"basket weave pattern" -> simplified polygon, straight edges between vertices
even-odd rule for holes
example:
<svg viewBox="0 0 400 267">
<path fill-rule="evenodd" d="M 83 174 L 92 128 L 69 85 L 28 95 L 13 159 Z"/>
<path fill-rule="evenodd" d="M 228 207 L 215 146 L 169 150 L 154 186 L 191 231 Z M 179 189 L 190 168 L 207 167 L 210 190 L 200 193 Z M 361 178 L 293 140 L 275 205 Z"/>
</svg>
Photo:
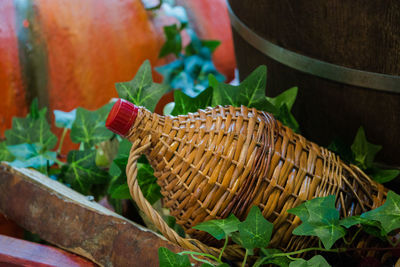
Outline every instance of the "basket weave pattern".
<svg viewBox="0 0 400 267">
<path fill-rule="evenodd" d="M 285 211 L 313 198 L 335 194 L 337 207 L 342 217 L 355 215 L 382 205 L 386 197 L 387 190 L 381 185 L 373 181 L 355 166 L 343 163 L 337 155 L 297 134 L 277 121 L 268 113 L 244 107 L 238 108 L 230 106 L 201 110 L 196 113 L 175 117 L 154 115 L 142 107 L 127 137 L 133 144 L 127 168 L 128 182 L 132 197 L 166 237 L 185 248 L 218 255 L 219 250 L 203 244 L 215 244 L 213 239 L 206 233 L 192 229 L 198 223 L 208 220 L 226 218 L 233 212 L 239 219 L 244 220 L 253 204 L 259 206 L 264 217 L 274 224 L 271 246 L 287 250 L 294 250 L 310 246 L 314 242 L 312 238 L 293 236 L 291 231 L 301 223 L 300 219 Z M 141 154 L 145 154 L 155 171 L 155 175 L 160 186 L 164 205 L 193 239 L 183 239 L 171 230 L 143 197 L 136 179 L 136 161 Z M 226 250 L 226 256 L 232 258 L 240 257 L 242 253 L 234 246 Z"/>
</svg>

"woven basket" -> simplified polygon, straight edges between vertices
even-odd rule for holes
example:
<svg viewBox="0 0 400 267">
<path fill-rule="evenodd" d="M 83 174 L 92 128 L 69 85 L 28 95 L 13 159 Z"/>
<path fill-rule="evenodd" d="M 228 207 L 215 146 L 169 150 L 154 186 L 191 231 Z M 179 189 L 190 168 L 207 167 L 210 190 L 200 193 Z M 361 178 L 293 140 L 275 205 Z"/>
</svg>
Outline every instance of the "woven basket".
<svg viewBox="0 0 400 267">
<path fill-rule="evenodd" d="M 183 116 L 172 117 L 153 114 L 144 108 L 138 107 L 136 119 L 126 136 L 133 144 L 127 167 L 128 184 L 133 198 L 139 207 L 163 234 L 168 239 L 186 249 L 218 255 L 220 250 L 212 246 L 215 240 L 206 233 L 191 228 L 197 224 L 208 220 L 225 218 L 233 213 L 241 220 L 245 219 L 251 207 L 256 204 L 261 210 L 265 218 L 275 225 L 270 245 L 287 251 L 309 247 L 315 242 L 314 238 L 292 235 L 292 230 L 301 223 L 300 219 L 286 211 L 312 198 L 336 194 L 336 205 L 342 218 L 358 214 L 382 205 L 386 198 L 387 190 L 381 185 L 373 181 L 354 165 L 347 165 L 335 154 L 307 140 L 275 120 L 271 114 L 242 106 L 241 108 L 219 106 Z M 192 239 L 182 238 L 169 227 L 143 196 L 137 181 L 137 160 L 144 153 L 152 166 L 163 196 L 163 204 Z M 236 260 L 244 256 L 243 251 L 233 244 L 225 252 L 225 257 Z"/>
</svg>

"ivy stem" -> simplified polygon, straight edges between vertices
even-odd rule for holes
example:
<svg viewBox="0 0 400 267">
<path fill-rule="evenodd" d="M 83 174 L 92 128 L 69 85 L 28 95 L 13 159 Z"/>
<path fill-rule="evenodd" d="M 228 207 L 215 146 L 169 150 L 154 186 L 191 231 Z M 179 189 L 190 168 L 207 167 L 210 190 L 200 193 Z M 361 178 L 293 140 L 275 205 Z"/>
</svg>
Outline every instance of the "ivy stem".
<svg viewBox="0 0 400 267">
<path fill-rule="evenodd" d="M 57 150 L 57 153 L 60 154 L 61 152 L 61 151 L 65 137 L 68 130 L 68 128 L 63 128 L 63 130 L 60 140 L 59 146 Z"/>
<path fill-rule="evenodd" d="M 361 232 L 362 228 L 361 226 L 354 235 L 350 241 L 351 242 L 348 244 L 352 244 L 356 238 L 359 233 Z"/>
<path fill-rule="evenodd" d="M 207 257 L 214 260 L 220 264 L 222 264 L 222 261 L 215 257 L 215 256 L 205 253 L 190 251 L 183 251 L 177 254 L 181 255 L 185 255 L 186 254 L 190 255 L 194 254 L 192 255 L 197 255 Z"/>
<path fill-rule="evenodd" d="M 55 159 L 55 162 L 60 166 L 66 165 L 65 164 L 65 163 L 57 159 Z"/>
<path fill-rule="evenodd" d="M 328 249 L 317 247 L 313 247 L 311 248 L 307 248 L 300 250 L 292 252 L 282 253 L 273 254 L 274 257 L 287 256 L 285 257 L 289 256 L 299 254 L 310 251 L 314 251 L 331 252 L 337 252 L 337 253 L 346 251 L 349 249 L 343 248 Z"/>
<path fill-rule="evenodd" d="M 221 261 L 223 254 L 224 251 L 228 244 L 228 239 L 229 241 L 228 235 L 225 235 L 225 239 L 224 246 L 222 247 L 219 257 L 217 258 Z"/>
<path fill-rule="evenodd" d="M 246 248 L 245 256 L 242 263 L 242 267 L 245 267 L 248 255 L 249 250 L 247 249 Z"/>
<path fill-rule="evenodd" d="M 206 264 L 210 264 L 211 263 L 206 260 L 201 259 L 197 257 L 192 254 L 189 255 L 195 260 Z"/>
<path fill-rule="evenodd" d="M 390 250 L 394 250 L 397 248 L 342 248 L 328 249 L 316 247 L 311 247 L 313 248 L 308 248 L 292 252 L 282 253 L 273 254 L 273 257 L 289 256 L 299 254 L 310 251 L 333 252 L 331 253 L 340 253 L 348 251 L 370 250 L 383 251 Z"/>
</svg>

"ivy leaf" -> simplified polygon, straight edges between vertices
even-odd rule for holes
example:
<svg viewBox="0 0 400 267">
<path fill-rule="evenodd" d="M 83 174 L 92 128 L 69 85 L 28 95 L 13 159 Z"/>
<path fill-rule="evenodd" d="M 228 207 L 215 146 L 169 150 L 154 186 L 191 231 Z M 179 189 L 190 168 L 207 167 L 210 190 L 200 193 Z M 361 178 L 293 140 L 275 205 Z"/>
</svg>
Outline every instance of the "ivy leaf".
<svg viewBox="0 0 400 267">
<path fill-rule="evenodd" d="M 27 117 L 34 119 L 44 118 L 46 114 L 47 110 L 47 108 L 45 107 L 39 110 L 38 104 L 38 100 L 36 97 L 32 102 L 30 108 L 30 112 Z"/>
<path fill-rule="evenodd" d="M 174 86 L 174 81 L 179 74 L 184 70 L 184 62 L 182 59 L 178 59 L 170 63 L 162 66 L 156 67 L 155 66 L 155 70 L 163 76 L 163 82 L 170 85 L 173 88 L 178 89 L 176 88 L 179 88 Z"/>
<path fill-rule="evenodd" d="M 120 98 L 123 98 L 133 103 L 138 106 L 143 106 L 153 112 L 158 101 L 165 93 L 169 91 L 169 87 L 165 84 L 161 84 L 153 83 L 150 61 L 146 60 L 141 66 L 135 76 L 132 80 L 128 82 L 116 83 L 116 88 Z"/>
<path fill-rule="evenodd" d="M 343 227 L 349 228 L 355 225 L 362 225 L 364 231 L 369 234 L 373 236 L 377 237 L 384 241 L 385 239 L 386 241 L 386 233 L 381 224 L 377 221 L 364 218 L 362 218 L 359 216 L 351 216 L 340 220 L 340 225 L 345 226 Z"/>
<path fill-rule="evenodd" d="M 154 204 L 157 200 L 161 198 L 162 196 L 160 192 L 160 186 L 156 183 L 157 179 L 154 175 L 154 171 L 150 165 L 142 163 L 138 163 L 137 165 L 138 169 L 137 180 L 138 178 L 138 183 L 145 198 L 152 204 Z"/>
<path fill-rule="evenodd" d="M 339 138 L 335 138 L 329 145 L 327 148 L 332 151 L 339 155 L 342 160 L 344 160 L 349 163 L 354 162 L 354 156 L 352 150 L 351 152 L 350 144 L 349 144 L 345 142 L 341 139 Z"/>
<path fill-rule="evenodd" d="M 273 255 L 275 254 L 282 253 L 282 251 L 278 249 L 271 249 L 261 248 L 261 256 L 256 262 L 253 267 L 258 267 L 267 264 L 273 264 L 282 267 L 288 267 L 291 261 L 290 259 L 289 259 L 285 256 L 281 256 L 277 257 Z"/>
<path fill-rule="evenodd" d="M 55 125 L 60 128 L 64 128 L 71 129 L 73 123 L 76 117 L 76 109 L 74 109 L 69 112 L 65 112 L 60 110 L 55 110 L 53 111 L 55 118 Z"/>
<path fill-rule="evenodd" d="M 355 156 L 355 160 L 357 165 L 361 167 L 362 169 L 366 169 L 372 167 L 372 165 L 375 155 L 381 150 L 382 146 L 376 145 L 368 142 L 363 127 L 360 127 L 357 132 L 356 136 L 352 145 L 351 144 L 351 149 L 353 152 Z"/>
<path fill-rule="evenodd" d="M 199 230 L 204 231 L 210 234 L 218 240 L 220 240 L 226 238 L 230 233 L 238 231 L 238 227 L 241 222 L 232 214 L 227 218 L 225 219 L 215 220 L 211 220 L 198 224 L 192 228 Z"/>
<path fill-rule="evenodd" d="M 174 253 L 168 249 L 161 246 L 158 250 L 159 262 L 159 266 L 162 267 L 190 267 L 191 265 L 188 255 L 179 255 L 175 253 Z"/>
<path fill-rule="evenodd" d="M 164 33 L 166 37 L 166 41 L 162 47 L 159 54 L 159 58 L 165 57 L 167 55 L 172 53 L 178 56 L 182 49 L 182 40 L 180 32 L 181 32 L 180 28 L 178 28 L 177 24 L 172 24 L 174 25 L 165 26 L 163 27 Z"/>
<path fill-rule="evenodd" d="M 184 237 L 186 235 L 184 230 L 180 225 L 176 223 L 176 218 L 172 216 L 166 216 L 165 220 L 168 226 L 177 232 L 179 236 Z"/>
<path fill-rule="evenodd" d="M 296 215 L 302 220 L 302 224 L 294 229 L 293 234 L 305 236 L 317 236 L 320 238 L 326 249 L 330 249 L 335 242 L 346 234 L 346 232 L 344 228 L 340 226 L 339 217 L 339 213 L 335 207 L 335 195 L 317 198 L 308 201 L 292 209 L 288 210 L 288 212 Z"/>
<path fill-rule="evenodd" d="M 95 163 L 96 151 L 87 149 L 89 150 L 79 151 L 73 150 L 68 153 L 67 160 L 68 164 L 63 167 L 63 177 L 66 182 L 70 184 L 72 188 L 83 194 L 87 194 L 90 190 L 92 185 L 97 184 L 103 184 L 107 182 L 108 178 L 107 172 L 104 171 L 98 168 Z"/>
<path fill-rule="evenodd" d="M 120 185 L 112 191 L 111 197 L 115 199 L 130 199 L 131 197 L 129 189 L 129 186 L 127 184 L 124 184 Z"/>
<path fill-rule="evenodd" d="M 23 168 L 32 167 L 40 170 L 41 168 L 53 165 L 57 158 L 57 153 L 52 151 L 45 150 L 41 145 L 37 143 L 33 144 L 24 143 L 24 144 L 13 145 L 11 146 L 7 146 L 7 149 L 17 158 L 12 162 L 10 164 L 11 166 Z"/>
<path fill-rule="evenodd" d="M 6 145 L 15 145 L 25 143 L 31 144 L 36 143 L 40 144 L 43 149 L 48 150 L 53 149 L 57 142 L 57 137 L 50 131 L 50 127 L 45 117 L 41 117 L 34 119 L 28 116 L 27 118 L 13 118 L 12 129 L 5 131 L 6 141 Z"/>
<path fill-rule="evenodd" d="M 400 175 L 400 170 L 394 169 L 382 169 L 373 164 L 373 166 L 372 168 L 368 170 L 368 175 L 375 181 L 379 183 L 385 183 L 390 181 L 394 179 Z"/>
<path fill-rule="evenodd" d="M 274 114 L 278 114 L 278 109 L 271 103 L 267 99 L 265 95 L 266 79 L 266 66 L 260 66 L 252 72 L 248 77 L 237 86 L 234 86 L 227 84 L 216 81 L 218 80 L 213 76 L 209 74 L 209 82 L 214 90 L 212 102 L 212 106 L 221 105 L 231 105 L 236 107 L 240 107 L 242 105 L 249 107 L 254 107 L 258 109 L 270 112 Z"/>
<path fill-rule="evenodd" d="M 298 91 L 298 89 L 297 87 L 293 87 L 283 92 L 277 96 L 275 97 L 266 97 L 268 101 L 274 105 L 275 107 L 280 108 L 285 104 L 289 112 L 291 110 L 294 103 L 296 99 Z"/>
<path fill-rule="evenodd" d="M 111 110 L 112 104 L 110 103 L 95 111 L 90 111 L 84 108 L 78 107 L 76 113 L 76 118 L 72 125 L 71 132 L 71 140 L 76 143 L 84 143 L 86 148 L 90 148 L 96 144 L 110 139 L 114 134 L 105 127 L 106 114 Z"/>
<path fill-rule="evenodd" d="M 345 228 L 349 228 L 355 225 L 363 224 L 371 222 L 375 222 L 364 218 L 362 218 L 359 216 L 351 216 L 340 220 L 340 225 L 344 226 Z"/>
<path fill-rule="evenodd" d="M 331 266 L 325 259 L 325 258 L 320 255 L 316 255 L 309 260 L 307 261 L 303 259 L 300 258 L 293 261 L 289 264 L 289 267 L 327 267 Z"/>
<path fill-rule="evenodd" d="M 201 42 L 202 46 L 207 47 L 210 51 L 211 53 L 215 52 L 215 51 L 219 46 L 222 43 L 218 40 L 201 40 Z"/>
<path fill-rule="evenodd" d="M 238 227 L 243 247 L 249 250 L 256 248 L 261 248 L 266 247 L 269 243 L 271 236 L 273 228 L 273 224 L 266 220 L 263 216 L 261 212 L 257 206 L 253 206 L 250 211 L 245 221 L 242 222 Z"/>
<path fill-rule="evenodd" d="M 7 148 L 6 143 L 7 142 L 0 142 L 0 161 L 6 161 L 10 162 L 14 160 L 15 158 Z"/>
<path fill-rule="evenodd" d="M 175 90 L 174 93 L 174 97 L 175 103 L 174 108 L 171 113 L 171 115 L 185 115 L 190 112 L 195 112 L 200 109 L 205 108 L 211 105 L 212 95 L 212 88 L 210 87 L 198 95 L 197 97 L 193 98 L 188 96 L 179 90 Z"/>
<path fill-rule="evenodd" d="M 118 151 L 118 153 L 116 157 L 111 165 L 109 172 L 112 177 L 108 191 L 112 198 L 121 199 L 131 199 L 129 189 L 126 183 L 127 179 L 125 171 L 130 151 L 131 146 L 130 142 L 124 139 L 120 144 Z M 151 166 L 147 163 L 138 163 L 137 166 L 138 170 L 137 177 L 139 185 L 144 196 L 151 204 L 153 204 L 162 197 L 159 185 L 156 183 L 157 179 L 154 175 L 154 171 Z"/>
<path fill-rule="evenodd" d="M 383 205 L 375 209 L 362 214 L 361 217 L 362 218 L 373 220 L 380 222 L 384 230 L 389 233 L 393 230 L 400 228 L 400 196 L 392 191 L 388 191 L 387 198 Z"/>
<path fill-rule="evenodd" d="M 318 224 L 314 223 L 314 224 L 304 222 L 294 230 L 293 234 L 297 235 L 306 236 L 318 236 L 321 240 L 323 244 L 326 249 L 330 249 L 337 240 L 345 236 L 346 232 L 341 226 L 333 223 L 331 224 Z"/>
<path fill-rule="evenodd" d="M 274 116 L 285 125 L 289 127 L 295 131 L 295 132 L 299 133 L 300 129 L 299 125 L 297 121 L 293 115 L 291 113 L 286 104 L 287 103 L 283 103 L 281 107 L 280 105 L 279 112 L 279 113 Z"/>
<path fill-rule="evenodd" d="M 130 151 L 132 145 L 128 140 L 124 139 L 119 143 L 119 146 L 117 154 L 110 167 L 109 172 L 109 173 L 112 178 L 108 189 L 108 192 L 111 196 L 112 197 L 115 190 L 120 186 L 124 184 L 126 184 L 127 179 L 125 171 Z"/>
<path fill-rule="evenodd" d="M 304 222 L 318 222 L 322 221 L 328 223 L 328 224 L 333 221 L 339 220 L 339 213 L 335 206 L 335 196 L 333 195 L 323 197 L 319 197 L 309 200 L 294 208 L 288 210 L 288 212 L 294 214 L 300 218 Z"/>
</svg>

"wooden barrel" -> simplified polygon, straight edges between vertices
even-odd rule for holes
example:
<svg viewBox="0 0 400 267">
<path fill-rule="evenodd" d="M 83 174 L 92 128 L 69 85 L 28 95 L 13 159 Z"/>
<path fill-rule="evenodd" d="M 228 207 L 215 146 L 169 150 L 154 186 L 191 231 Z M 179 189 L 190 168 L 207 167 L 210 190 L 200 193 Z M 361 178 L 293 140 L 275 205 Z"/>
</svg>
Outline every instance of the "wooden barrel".
<svg viewBox="0 0 400 267">
<path fill-rule="evenodd" d="M 370 142 L 382 145 L 383 149 L 377 156 L 377 160 L 396 166 L 400 166 L 400 79 L 400 1 L 340 1 L 336 0 L 324 1 L 306 1 L 250 0 L 229 0 L 231 19 L 237 63 L 241 80 L 260 64 L 264 64 L 268 67 L 267 86 L 267 96 L 274 96 L 293 86 L 299 87 L 298 97 L 293 108 L 293 113 L 300 123 L 302 135 L 326 147 L 333 139 L 338 137 L 351 144 L 358 128 L 363 126 Z"/>
</svg>

